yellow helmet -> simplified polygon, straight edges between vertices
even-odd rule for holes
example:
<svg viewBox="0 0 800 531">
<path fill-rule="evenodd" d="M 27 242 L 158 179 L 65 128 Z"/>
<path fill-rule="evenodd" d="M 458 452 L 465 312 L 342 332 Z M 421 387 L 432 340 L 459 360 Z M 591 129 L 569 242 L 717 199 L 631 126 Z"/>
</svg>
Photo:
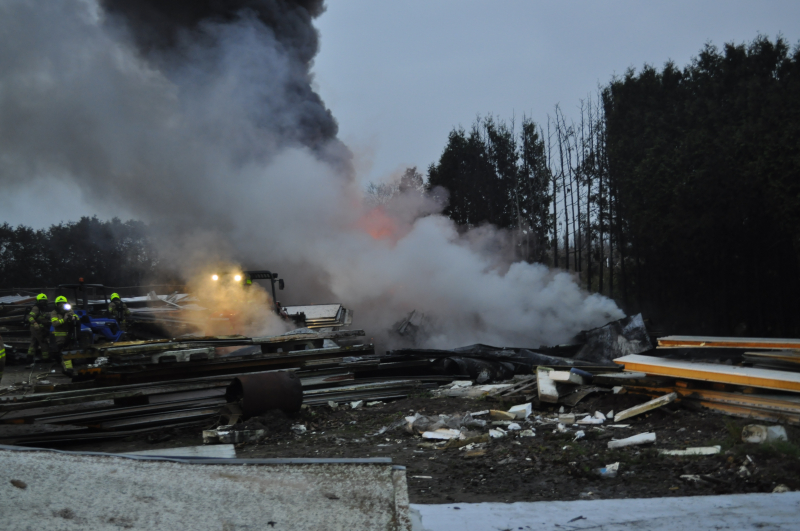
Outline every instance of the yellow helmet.
<svg viewBox="0 0 800 531">
<path fill-rule="evenodd" d="M 116 297 L 116 299 L 120 299 L 120 297 L 118 293 L 112 293 L 110 297 L 110 300 L 114 300 Z"/>
<path fill-rule="evenodd" d="M 46 294 L 42 293 L 40 293 L 36 298 L 37 301 L 46 301 L 48 300 Z"/>
<path fill-rule="evenodd" d="M 68 302 L 66 297 L 64 296 L 59 296 L 55 299 L 55 303 L 57 304 L 62 303 L 66 303 Z"/>
</svg>

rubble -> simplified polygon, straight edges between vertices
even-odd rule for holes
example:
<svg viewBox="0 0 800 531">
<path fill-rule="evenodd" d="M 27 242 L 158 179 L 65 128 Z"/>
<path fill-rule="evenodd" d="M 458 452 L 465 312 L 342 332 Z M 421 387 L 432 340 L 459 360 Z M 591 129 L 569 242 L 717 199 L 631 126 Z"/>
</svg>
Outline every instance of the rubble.
<svg viewBox="0 0 800 531">
<path fill-rule="evenodd" d="M 620 463 L 618 462 L 611 464 L 607 465 L 601 468 L 595 469 L 595 473 L 603 478 L 607 479 L 616 477 L 618 472 Z"/>
<path fill-rule="evenodd" d="M 721 446 L 719 445 L 708 447 L 698 447 L 688 448 L 681 450 L 672 450 L 660 449 L 659 453 L 663 455 L 676 456 L 692 456 L 713 455 L 721 452 Z"/>
<path fill-rule="evenodd" d="M 617 421 L 621 421 L 635 416 L 670 403 L 674 401 L 677 397 L 677 393 L 671 393 L 655 399 L 622 411 L 616 414 L 615 419 Z"/>
<path fill-rule="evenodd" d="M 766 442 L 781 441 L 788 441 L 786 429 L 782 426 L 747 425 L 743 428 L 741 437 L 743 442 L 761 444 Z"/>
<path fill-rule="evenodd" d="M 656 440 L 656 433 L 642 433 L 627 438 L 609 441 L 608 446 L 609 449 L 620 448 L 630 446 L 634 446 L 654 443 Z"/>
<path fill-rule="evenodd" d="M 532 403 L 526 403 L 511 407 L 507 412 L 511 414 L 517 419 L 527 419 L 531 415 L 532 411 Z"/>
<path fill-rule="evenodd" d="M 551 482 L 553 477 L 596 481 L 608 485 L 627 485 L 661 455 L 659 467 L 669 471 L 672 483 L 707 494 L 713 487 L 745 492 L 747 480 L 767 493 L 761 457 L 754 453 L 758 466 L 735 455 L 721 454 L 722 440 L 731 431 L 701 416 L 713 414 L 709 407 L 763 422 L 774 420 L 791 425 L 800 421 L 800 401 L 789 391 L 764 393 L 755 387 L 690 377 L 700 373 L 652 373 L 648 367 L 669 367 L 661 347 L 648 352 L 648 365 L 629 372 L 630 357 L 616 358 L 617 366 L 580 365 L 580 369 L 543 349 L 504 349 L 479 345 L 446 351 L 408 350 L 379 354 L 359 330 L 328 331 L 318 327 L 270 337 L 216 336 L 140 342 L 74 352 L 74 372 L 86 381 L 66 383 L 61 375 L 24 375 L 26 381 L 40 382 L 0 398 L 0 442 L 22 445 L 100 444 L 117 445 L 151 435 L 162 446 L 161 434 L 190 433 L 195 439 L 175 441 L 187 448 L 199 442 L 237 444 L 236 451 L 276 457 L 320 450 L 331 456 L 404 455 L 402 463 L 420 472 L 411 481 L 432 477 L 423 497 L 459 496 L 460 490 L 436 490 L 447 472 L 462 479 L 467 491 L 493 495 L 481 479 L 502 465 L 507 481 L 529 496 L 546 496 L 566 487 Z M 243 393 L 233 383 L 238 380 L 279 373 L 298 380 L 303 408 L 291 409 L 280 428 L 248 426 Z M 594 472 L 617 459 L 625 471 L 617 476 Z M 453 460 L 469 459 L 476 477 L 464 476 Z M 682 364 L 710 365 L 721 374 L 732 365 L 690 362 L 683 353 Z M 706 424 L 715 424 L 717 432 L 705 436 Z M 781 363 L 793 357 L 782 349 Z M 657 441 L 662 448 L 641 448 Z M 505 484 L 495 476 L 494 489 Z M 777 357 L 751 356 L 774 361 Z M 700 479 L 677 481 L 682 476 Z"/>
</svg>

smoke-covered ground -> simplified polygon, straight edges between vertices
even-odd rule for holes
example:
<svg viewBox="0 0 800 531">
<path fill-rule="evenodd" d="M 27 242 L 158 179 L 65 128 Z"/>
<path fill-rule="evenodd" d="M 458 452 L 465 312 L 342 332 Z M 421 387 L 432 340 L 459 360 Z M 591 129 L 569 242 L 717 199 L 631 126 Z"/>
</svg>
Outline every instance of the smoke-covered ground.
<svg viewBox="0 0 800 531">
<path fill-rule="evenodd" d="M 312 63 L 319 41 L 312 22 L 325 9 L 321 1 L 250 0 L 213 2 L 106 0 L 7 0 L 0 5 L 0 183 L 5 194 L 56 181 L 78 186 L 91 203 L 116 205 L 159 228 L 163 256 L 190 278 L 223 259 L 249 268 L 277 270 L 288 283 L 284 304 L 340 302 L 356 311 L 356 323 L 378 339 L 386 341 L 385 331 L 414 308 L 428 317 L 427 347 L 451 347 L 474 342 L 530 347 L 567 341 L 577 332 L 624 316 L 611 300 L 583 292 L 570 275 L 537 264 L 512 263 L 504 234 L 487 227 L 461 234 L 449 219 L 437 214 L 441 205 L 421 195 L 400 196 L 378 210 L 367 206 L 353 176 L 352 154 L 337 138 L 336 122 L 312 87 Z M 64 213 L 74 219 L 84 212 Z"/>
</svg>

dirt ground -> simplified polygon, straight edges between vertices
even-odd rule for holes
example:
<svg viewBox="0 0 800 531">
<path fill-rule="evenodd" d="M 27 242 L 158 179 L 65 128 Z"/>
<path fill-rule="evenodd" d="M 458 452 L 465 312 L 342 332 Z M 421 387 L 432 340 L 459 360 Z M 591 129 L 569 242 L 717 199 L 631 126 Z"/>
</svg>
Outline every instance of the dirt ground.
<svg viewBox="0 0 800 531">
<path fill-rule="evenodd" d="M 800 489 L 800 448 L 791 442 L 760 445 L 741 443 L 741 428 L 751 422 L 710 412 L 688 410 L 675 403 L 624 421 L 628 428 L 570 426 L 564 433 L 557 430 L 556 424 L 538 424 L 533 417 L 554 418 L 559 406 L 536 409 L 528 422 L 521 423 L 522 430 L 533 428 L 535 436 L 522 436 L 520 431 L 508 431 L 507 435 L 467 449 L 443 449 L 397 425 L 416 412 L 428 416 L 460 414 L 490 409 L 506 410 L 516 403 L 446 397 L 436 398 L 428 394 L 353 410 L 350 406 L 306 408 L 292 419 L 278 412 L 247 422 L 250 428 L 267 428 L 268 434 L 262 441 L 237 445 L 238 458 L 276 458 L 299 457 L 340 458 L 392 457 L 394 463 L 406 466 L 410 498 L 413 503 L 502 502 L 679 496 L 760 492 L 770 492 L 781 483 L 793 490 Z M 136 438 L 71 446 L 71 450 L 117 452 L 200 445 L 202 426 L 195 428 L 169 429 Z M 602 394 L 588 397 L 571 412 L 619 411 L 648 400 L 645 396 Z M 722 453 L 710 456 L 690 457 L 660 456 L 657 449 L 722 445 Z M 606 447 L 611 438 L 622 438 L 645 432 L 656 432 L 656 444 L 611 450 Z M 594 470 L 619 461 L 618 476 L 604 479 Z M 789 427 L 789 441 L 800 441 L 800 429 Z M 682 475 L 702 475 L 699 483 L 681 479 Z M 300 435 L 290 427 L 301 423 L 308 429 Z M 475 436 L 488 432 L 489 427 L 473 430 Z M 577 430 L 584 430 L 585 436 L 575 441 Z M 376 435 L 384 427 L 391 428 Z"/>
</svg>

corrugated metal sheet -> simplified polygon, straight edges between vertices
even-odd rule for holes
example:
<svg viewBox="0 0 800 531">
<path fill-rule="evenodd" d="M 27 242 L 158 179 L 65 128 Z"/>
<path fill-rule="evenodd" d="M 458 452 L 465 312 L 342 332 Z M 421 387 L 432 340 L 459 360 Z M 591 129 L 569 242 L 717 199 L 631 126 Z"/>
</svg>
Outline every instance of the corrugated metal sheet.
<svg viewBox="0 0 800 531">
<path fill-rule="evenodd" d="M 10 295 L 1 297 L 0 298 L 0 304 L 20 304 L 35 301 L 35 296 L 23 295 Z"/>
</svg>

